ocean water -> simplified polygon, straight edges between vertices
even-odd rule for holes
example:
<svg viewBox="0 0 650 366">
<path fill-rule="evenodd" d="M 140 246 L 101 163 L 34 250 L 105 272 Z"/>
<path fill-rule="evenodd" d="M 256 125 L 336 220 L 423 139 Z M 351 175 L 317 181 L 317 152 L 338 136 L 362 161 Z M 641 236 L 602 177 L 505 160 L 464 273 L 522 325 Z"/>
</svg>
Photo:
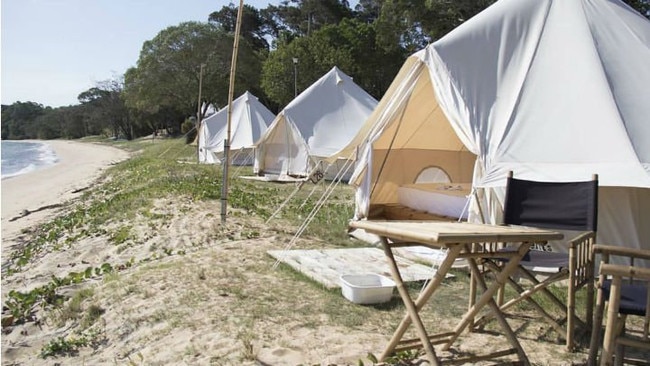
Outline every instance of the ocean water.
<svg viewBox="0 0 650 366">
<path fill-rule="evenodd" d="M 58 162 L 58 158 L 53 150 L 48 144 L 39 142 L 22 142 L 3 140 L 0 142 L 1 148 L 1 179 L 4 179 L 27 173 L 43 167 L 54 165 Z"/>
</svg>

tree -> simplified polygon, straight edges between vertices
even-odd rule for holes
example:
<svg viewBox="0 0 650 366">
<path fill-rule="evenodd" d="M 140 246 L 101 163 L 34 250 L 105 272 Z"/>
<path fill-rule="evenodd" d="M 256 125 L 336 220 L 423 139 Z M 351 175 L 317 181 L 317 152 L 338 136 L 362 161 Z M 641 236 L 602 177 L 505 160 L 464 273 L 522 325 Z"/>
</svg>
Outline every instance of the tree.
<svg viewBox="0 0 650 366">
<path fill-rule="evenodd" d="M 261 16 L 260 11 L 249 5 L 244 5 L 240 33 L 241 37 L 252 46 L 250 47 L 257 51 L 263 50 L 267 52 L 270 48 L 267 38 L 272 38 L 272 31 L 273 27 L 269 25 L 269 20 Z M 211 13 L 208 18 L 209 22 L 215 25 L 227 33 L 234 34 L 235 32 L 238 9 L 231 2 L 231 6 L 225 6 L 219 11 Z"/>
<path fill-rule="evenodd" d="M 294 83 L 296 84 L 298 93 L 303 90 L 321 77 L 335 65 L 348 73 L 354 63 L 350 51 L 344 47 L 330 43 L 325 34 L 316 32 L 311 37 L 301 37 L 288 44 L 282 44 L 272 53 L 264 64 L 261 83 L 266 94 L 274 102 L 283 107 L 294 98 Z M 298 62 L 294 67 L 293 61 L 295 57 Z M 293 74 L 297 69 L 297 75 Z"/>
<path fill-rule="evenodd" d="M 327 25 L 333 25 L 337 24 L 344 19 L 353 17 L 353 13 L 347 0 L 283 0 L 279 6 L 270 5 L 260 13 L 266 18 L 269 26 L 269 31 L 273 33 L 274 38 L 282 38 L 282 33 L 287 33 L 291 35 L 291 38 L 302 36 L 308 36 L 314 32 Z"/>
<path fill-rule="evenodd" d="M 493 3 L 495 0 L 457 0 L 453 1 L 443 0 L 384 0 L 381 5 L 380 15 L 376 21 L 378 36 L 380 43 L 385 49 L 390 50 L 398 45 L 411 53 L 415 52 L 425 47 L 430 43 L 435 41 Z M 370 0 L 363 3 L 365 9 L 375 9 L 377 4 Z"/>
<path fill-rule="evenodd" d="M 388 50 L 382 48 L 378 42 L 375 24 L 366 23 L 360 20 L 346 19 L 334 26 L 327 26 L 318 32 L 327 35 L 332 46 L 344 47 L 349 50 L 353 62 L 348 71 L 358 85 L 378 99 L 382 96 L 401 67 L 408 54 L 406 50 L 398 47 Z"/>
<path fill-rule="evenodd" d="M 127 105 L 139 110 L 155 113 L 162 107 L 170 107 L 178 109 L 189 115 L 196 109 L 199 79 L 202 64 L 210 64 L 204 68 L 203 79 L 205 83 L 204 95 L 211 94 L 205 91 L 213 88 L 220 78 L 215 75 L 222 76 L 229 67 L 229 59 L 219 56 L 215 49 L 229 46 L 222 39 L 223 33 L 216 27 L 207 23 L 187 22 L 176 26 L 170 27 L 160 32 L 154 39 L 144 42 L 136 67 L 129 70 L 125 73 Z M 222 81 L 220 86 L 227 85 Z"/>
<path fill-rule="evenodd" d="M 384 0 L 360 0 L 355 8 L 355 13 L 354 18 L 366 23 L 373 23 L 379 18 L 383 1 Z"/>
<path fill-rule="evenodd" d="M 380 98 L 401 66 L 406 56 L 402 49 L 391 52 L 387 52 L 377 45 L 374 26 L 357 20 L 345 19 L 338 24 L 326 26 L 308 36 L 298 38 L 289 43 L 281 43 L 265 62 L 262 77 L 262 87 L 271 100 L 279 105 L 284 106 L 294 98 L 294 68 L 293 59 L 297 58 L 297 87 L 299 93 L 330 70 L 333 66 L 337 66 L 347 74 L 354 78 L 355 82 L 376 98 Z"/>
<path fill-rule="evenodd" d="M 63 108 L 54 109 L 50 107 L 46 107 L 43 114 L 39 115 L 30 125 L 28 134 L 30 138 L 45 139 L 52 139 L 64 137 L 69 137 L 62 134 L 65 123 L 64 113 L 62 112 Z"/>
<path fill-rule="evenodd" d="M 52 111 L 62 114 L 61 135 L 64 137 L 74 139 L 92 135 L 99 135 L 102 131 L 98 129 L 93 129 L 88 126 L 86 122 L 86 117 L 84 108 L 80 105 L 71 106 L 58 108 Z"/>
<path fill-rule="evenodd" d="M 650 19 L 650 0 L 622 0 L 629 5 L 641 14 L 647 18 Z"/>
<path fill-rule="evenodd" d="M 201 103 L 224 106 L 228 99 L 229 80 L 234 36 L 215 24 L 195 22 L 185 22 L 162 31 L 153 39 L 144 43 L 136 67 L 128 70 L 125 76 L 126 84 L 125 88 L 127 105 L 141 112 L 155 114 L 164 108 L 184 117 L 177 121 L 177 130 L 180 131 L 180 125 L 187 116 L 195 115 L 197 109 L 199 86 L 200 80 L 202 85 L 201 91 L 202 99 Z M 259 76 L 261 68 L 261 57 L 245 39 L 239 46 L 237 73 L 235 92 L 238 95 L 259 85 Z"/>
<path fill-rule="evenodd" d="M 445 0 L 426 0 L 425 6 L 428 10 L 428 16 L 420 19 L 424 32 L 434 41 L 440 38 L 449 32 L 474 16 L 495 2 L 497 0 L 457 0 L 452 2 Z"/>
<path fill-rule="evenodd" d="M 94 126 L 109 127 L 115 137 L 122 136 L 130 140 L 135 137 L 133 121 L 130 117 L 129 110 L 126 105 L 123 98 L 123 81 L 121 79 L 110 79 L 97 83 L 97 86 L 80 93 L 78 97 L 79 102 L 86 107 L 86 113 L 88 124 Z"/>
<path fill-rule="evenodd" d="M 6 106 L 2 105 L 2 139 L 15 139 L 38 138 L 30 133 L 33 131 L 33 125 L 38 117 L 46 112 L 43 105 L 30 101 L 26 102 L 19 102 Z"/>
</svg>

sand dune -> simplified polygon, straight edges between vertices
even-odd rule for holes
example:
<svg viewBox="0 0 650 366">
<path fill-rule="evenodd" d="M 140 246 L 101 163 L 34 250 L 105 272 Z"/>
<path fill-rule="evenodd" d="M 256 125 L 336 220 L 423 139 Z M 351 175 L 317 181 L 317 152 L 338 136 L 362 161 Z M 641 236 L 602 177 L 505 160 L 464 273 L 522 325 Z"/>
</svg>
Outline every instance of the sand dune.
<svg viewBox="0 0 650 366">
<path fill-rule="evenodd" d="M 344 365 L 371 364 L 367 353 L 380 354 L 403 315 L 402 308 L 378 310 L 350 303 L 341 296 L 334 296 L 325 289 L 298 279 L 286 270 L 271 268 L 274 261 L 266 252 L 283 248 L 292 236 L 291 229 L 245 216 L 220 225 L 214 202 L 192 202 L 164 197 L 155 202 L 152 210 L 160 219 L 137 217 L 129 222 L 137 244 L 120 247 L 111 243 L 106 235 L 83 237 L 62 250 L 46 250 L 17 273 L 2 276 L 3 304 L 8 290 L 24 291 L 48 282 L 52 275 L 62 277 L 71 272 L 101 266 L 103 262 L 120 263 L 131 261 L 138 264 L 105 276 L 86 279 L 81 284 L 65 286 L 59 290 L 70 297 L 85 289 L 93 294 L 81 302 L 81 314 L 89 314 L 91 306 L 102 316 L 89 328 L 83 328 L 84 318 L 65 317 L 61 310 L 38 310 L 38 321 L 2 328 L 2 365 L 47 365 Z M 20 217 L 22 210 L 34 211 L 41 207 L 60 204 L 81 194 L 73 191 L 92 185 L 105 168 L 128 157 L 128 153 L 106 146 L 77 142 L 51 141 L 61 160 L 56 166 L 2 181 L 2 260 L 28 236 L 20 232 L 59 214 L 59 208 L 46 209 Z M 562 342 L 538 341 L 546 328 L 539 323 L 529 324 L 527 319 L 518 319 L 513 327 L 522 332 L 521 341 L 532 363 L 547 365 L 572 365 L 584 361 L 584 352 L 566 354 Z M 42 359 L 38 353 L 56 337 L 77 337 L 94 329 L 93 343 L 73 355 Z M 482 352 L 492 349 L 502 349 L 506 343 L 502 335 L 488 332 L 463 335 L 454 349 L 461 352 Z M 430 327 L 453 327 L 455 321 L 446 314 L 466 307 L 465 299 L 456 304 L 432 302 L 427 321 Z M 305 249 L 322 248 L 322 243 L 301 238 L 296 246 Z M 453 299 L 454 293 L 465 292 L 458 282 L 443 286 Z M 246 237 L 247 232 L 258 233 L 254 238 Z"/>
</svg>

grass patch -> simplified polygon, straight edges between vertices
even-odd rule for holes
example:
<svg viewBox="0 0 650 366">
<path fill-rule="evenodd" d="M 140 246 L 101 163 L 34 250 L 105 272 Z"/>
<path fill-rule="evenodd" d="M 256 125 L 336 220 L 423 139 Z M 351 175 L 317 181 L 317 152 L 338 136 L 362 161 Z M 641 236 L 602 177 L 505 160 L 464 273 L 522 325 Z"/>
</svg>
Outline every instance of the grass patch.
<svg viewBox="0 0 650 366">
<path fill-rule="evenodd" d="M 60 216 L 26 233 L 25 245 L 11 254 L 9 273 L 26 269 L 33 260 L 50 252 L 71 248 L 81 253 L 78 243 L 87 238 L 98 238 L 113 250 L 102 265 L 69 275 L 66 284 L 101 278 L 102 291 L 75 294 L 60 310 L 59 325 L 71 320 L 79 321 L 81 330 L 91 330 L 108 318 L 100 304 L 120 313 L 121 324 L 109 337 L 117 343 L 127 338 L 140 326 L 154 326 L 160 334 L 147 335 L 154 340 L 139 340 L 144 345 L 180 328 L 200 329 L 207 319 L 215 329 L 236 338 L 239 361 L 254 361 L 260 348 L 286 335 L 279 344 L 291 345 L 292 330 L 307 330 L 307 334 L 324 326 L 353 331 L 390 335 L 405 314 L 404 305 L 396 291 L 388 303 L 363 306 L 352 303 L 343 298 L 339 289 L 329 289 L 284 264 L 273 270 L 269 267 L 274 262 L 262 253 L 270 246 L 284 246 L 312 211 L 325 187 L 305 185 L 267 225 L 267 220 L 297 188 L 292 184 L 274 184 L 231 177 L 229 181 L 228 222 L 221 225 L 219 214 L 222 170 L 213 166 L 186 163 L 193 160 L 197 149 L 181 140 L 168 139 L 151 142 L 118 142 L 112 144 L 138 153 L 133 157 L 108 169 L 101 183 L 93 185 Z M 348 247 L 362 244 L 348 240 L 347 227 L 354 210 L 354 189 L 340 184 L 301 236 L 307 247 Z M 467 310 L 469 278 L 466 271 L 451 270 L 455 278 L 446 280 L 422 311 L 422 317 L 427 327 L 440 328 L 448 325 Z M 33 319 L 34 307 L 44 302 L 50 308 L 60 301 L 55 290 L 64 284 L 60 281 L 29 294 L 14 292 L 8 294 L 10 308 L 23 322 Z M 73 354 L 83 347 L 93 344 L 91 336 L 86 333 L 52 340 L 44 349 L 43 355 L 50 356 Z M 164 237 L 165 231 L 195 224 L 201 236 L 188 236 L 177 242 Z M 120 302 L 151 298 L 152 311 L 140 313 L 136 307 L 120 308 Z M 184 353 L 188 357 L 205 352 L 198 343 L 189 343 Z M 422 282 L 406 283 L 409 292 L 415 299 L 422 287 Z M 209 355 L 209 362 L 232 364 L 226 355 Z M 396 355 L 395 364 L 418 356 L 415 351 Z M 256 242 L 268 246 L 255 251 L 250 249 L 248 239 L 265 238 Z M 230 171 L 239 175 L 252 175 L 251 167 Z M 525 304 L 514 311 L 529 312 Z M 133 258 L 135 249 L 141 249 L 137 260 Z M 203 220 L 203 227 L 194 221 L 197 216 Z M 128 265 L 117 262 L 129 258 Z M 194 209 L 198 206 L 202 211 L 199 216 Z M 577 300 L 584 305 L 584 295 Z M 119 271 L 133 267 L 124 273 Z"/>
<path fill-rule="evenodd" d="M 50 317 L 57 327 L 63 327 L 68 321 L 79 319 L 82 315 L 84 310 L 82 304 L 87 299 L 91 298 L 95 291 L 91 288 L 85 288 L 76 292 L 63 306 L 52 311 Z"/>
<path fill-rule="evenodd" d="M 32 239 L 24 246 L 12 253 L 8 273 L 19 271 L 41 253 L 75 246 L 75 242 L 85 238 L 108 235 L 110 241 L 122 250 L 142 242 L 134 233 L 130 222 L 139 215 L 147 217 L 149 226 L 154 230 L 165 225 L 169 220 L 169 215 L 156 212 L 155 201 L 165 199 L 187 202 L 189 209 L 194 201 L 213 201 L 216 205 L 221 199 L 222 171 L 210 165 L 185 163 L 194 159 L 195 147 L 186 145 L 182 139 L 159 140 L 153 144 L 149 142 L 116 142 L 110 144 L 138 153 L 131 158 L 108 169 L 103 178 L 103 183 L 92 187 L 62 215 L 35 228 L 31 233 Z M 229 181 L 228 204 L 228 215 L 234 218 L 267 220 L 294 190 L 296 185 L 286 184 L 277 184 L 239 179 L 231 176 Z M 336 191 L 317 213 L 303 234 L 302 238 L 314 238 L 338 246 L 350 246 L 347 234 L 347 223 L 353 215 L 354 205 L 354 190 L 346 185 L 339 185 Z M 271 225 L 287 233 L 294 233 L 313 210 L 322 191 L 318 189 L 311 195 L 311 187 L 307 184 L 284 207 Z M 220 240 L 253 239 L 262 235 L 257 227 L 248 227 L 236 233 L 215 231 L 214 238 Z M 238 175 L 253 175 L 250 166 L 238 170 Z M 173 254 L 169 250 L 159 256 Z M 116 227 L 109 232 L 106 227 Z"/>
</svg>

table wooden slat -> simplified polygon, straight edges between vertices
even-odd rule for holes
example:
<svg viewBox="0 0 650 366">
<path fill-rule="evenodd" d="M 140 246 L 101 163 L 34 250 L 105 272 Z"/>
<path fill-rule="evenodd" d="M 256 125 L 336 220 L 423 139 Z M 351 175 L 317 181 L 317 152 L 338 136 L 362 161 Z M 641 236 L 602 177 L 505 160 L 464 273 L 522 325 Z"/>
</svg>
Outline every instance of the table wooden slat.
<svg viewBox="0 0 650 366">
<path fill-rule="evenodd" d="M 415 221 L 354 221 L 349 224 L 354 228 L 363 229 L 371 233 L 397 240 L 416 241 L 422 244 L 428 244 L 434 246 L 438 246 L 450 244 L 461 244 L 483 242 L 500 242 L 545 241 L 562 239 L 563 235 L 558 232 L 529 227 L 492 225 L 461 222 Z"/>
</svg>

